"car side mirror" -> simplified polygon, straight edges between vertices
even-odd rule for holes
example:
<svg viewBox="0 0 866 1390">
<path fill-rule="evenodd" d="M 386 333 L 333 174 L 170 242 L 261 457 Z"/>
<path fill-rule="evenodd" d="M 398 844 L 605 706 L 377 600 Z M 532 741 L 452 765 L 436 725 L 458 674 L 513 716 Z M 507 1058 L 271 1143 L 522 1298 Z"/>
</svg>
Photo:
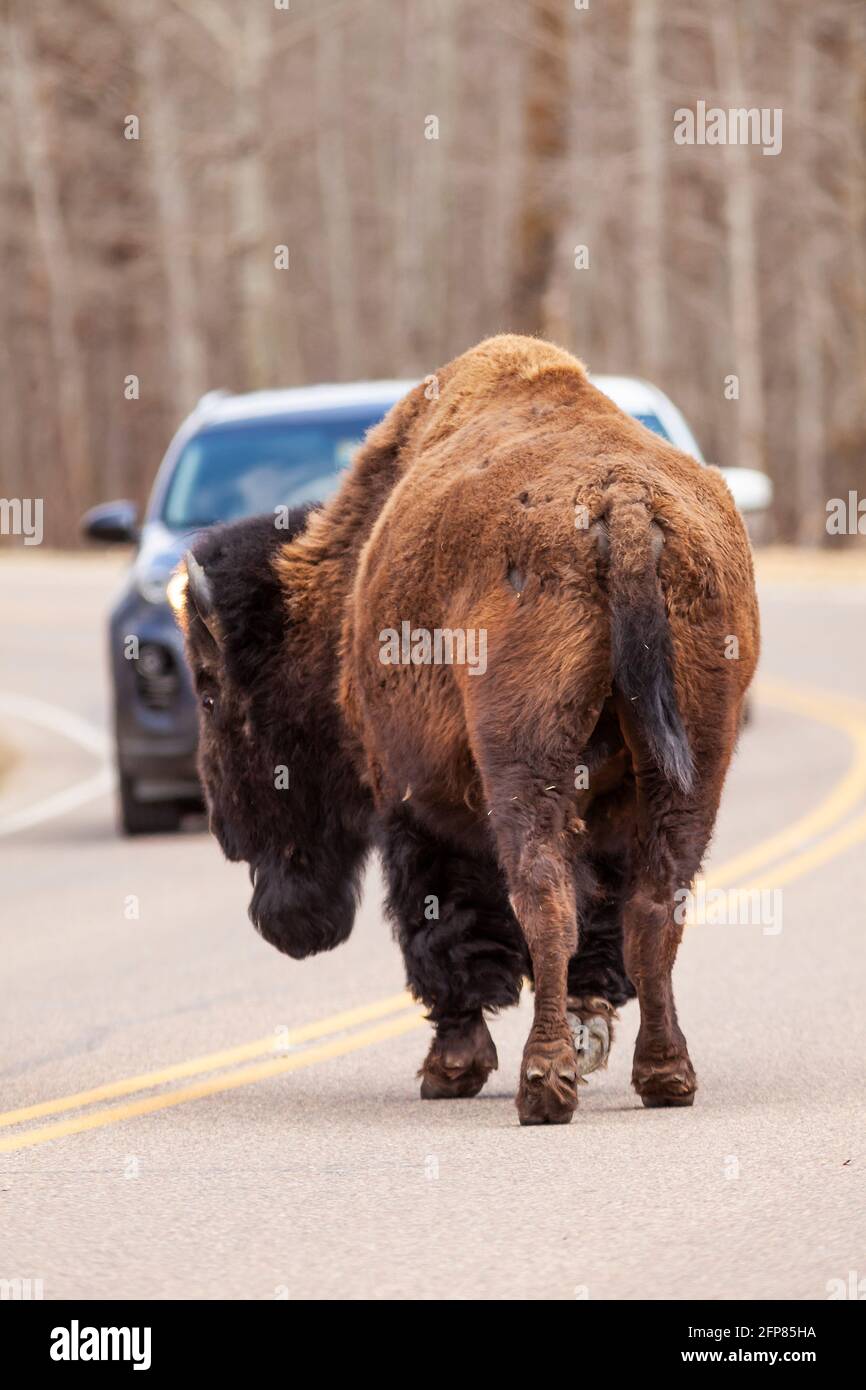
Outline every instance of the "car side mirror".
<svg viewBox="0 0 866 1390">
<path fill-rule="evenodd" d="M 89 539 L 106 543 L 128 543 L 138 541 L 137 506 L 129 500 L 119 500 L 97 506 L 89 510 L 82 519 L 81 526 L 82 534 Z"/>
<path fill-rule="evenodd" d="M 729 486 L 740 511 L 745 514 L 765 511 L 771 506 L 773 499 L 773 485 L 771 479 L 761 471 L 750 468 L 721 466 L 719 469 Z"/>
<path fill-rule="evenodd" d="M 770 478 L 759 470 L 735 466 L 719 468 L 726 481 L 744 521 L 753 546 L 765 545 L 771 537 L 772 526 L 771 509 L 773 498 L 773 484 Z"/>
</svg>

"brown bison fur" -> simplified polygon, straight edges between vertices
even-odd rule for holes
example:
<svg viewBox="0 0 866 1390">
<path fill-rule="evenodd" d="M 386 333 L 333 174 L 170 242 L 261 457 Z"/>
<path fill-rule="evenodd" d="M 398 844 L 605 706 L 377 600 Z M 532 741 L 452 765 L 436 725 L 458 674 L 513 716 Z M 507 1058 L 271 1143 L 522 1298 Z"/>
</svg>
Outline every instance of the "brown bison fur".
<svg viewBox="0 0 866 1390">
<path fill-rule="evenodd" d="M 517 1102 L 522 1123 L 569 1121 L 583 1074 L 606 1061 L 616 1008 L 637 992 L 641 1016 L 632 1079 L 645 1105 L 690 1105 L 697 1083 L 674 1005 L 670 975 L 681 934 L 674 894 L 692 881 L 707 848 L 758 649 L 758 620 L 749 545 L 723 478 L 643 428 L 592 386 L 578 360 L 542 341 L 505 335 L 480 344 L 408 394 L 370 434 L 334 500 L 279 531 L 268 517 L 205 534 L 194 546 L 184 627 L 198 687 L 204 697 L 201 766 L 215 832 L 229 856 L 249 861 L 255 886 L 250 915 L 265 937 L 295 957 L 331 947 L 351 930 L 358 879 L 368 846 L 378 844 L 388 881 L 388 902 L 414 994 L 426 1004 L 436 1032 L 421 1074 L 424 1097 L 474 1095 L 497 1064 L 484 1013 L 516 1002 L 524 974 L 534 980 L 534 1019 L 524 1053 Z M 486 633 L 487 664 L 382 664 L 383 638 L 406 621 L 412 630 Z M 274 789 L 274 769 L 290 768 L 289 790 Z"/>
</svg>

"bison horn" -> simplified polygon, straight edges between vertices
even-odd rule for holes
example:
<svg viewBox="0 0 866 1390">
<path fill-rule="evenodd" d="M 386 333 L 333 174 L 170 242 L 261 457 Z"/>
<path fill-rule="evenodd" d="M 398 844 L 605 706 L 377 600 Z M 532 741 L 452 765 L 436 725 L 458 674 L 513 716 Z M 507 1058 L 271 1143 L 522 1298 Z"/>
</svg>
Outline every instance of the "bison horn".
<svg viewBox="0 0 866 1390">
<path fill-rule="evenodd" d="M 218 627 L 212 585 L 204 569 L 194 556 L 192 551 L 188 551 L 185 560 L 188 577 L 188 590 L 193 600 L 196 610 L 214 638 L 218 640 Z"/>
</svg>

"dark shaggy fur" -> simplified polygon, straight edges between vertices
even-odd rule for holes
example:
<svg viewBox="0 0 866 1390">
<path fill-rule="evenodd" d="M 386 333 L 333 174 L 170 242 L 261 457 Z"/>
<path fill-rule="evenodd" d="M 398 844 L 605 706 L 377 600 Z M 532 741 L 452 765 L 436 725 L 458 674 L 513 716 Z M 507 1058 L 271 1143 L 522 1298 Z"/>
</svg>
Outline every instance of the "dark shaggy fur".
<svg viewBox="0 0 866 1390">
<path fill-rule="evenodd" d="M 271 516 L 208 531 L 195 546 L 213 595 L 213 604 L 187 605 L 187 639 L 202 710 L 199 762 L 213 831 L 228 859 L 248 861 L 254 888 L 249 915 L 265 940 L 297 959 L 334 947 L 349 936 L 355 915 L 360 874 L 369 844 L 370 798 L 341 754 L 340 720 L 334 699 L 327 696 L 335 680 L 334 661 L 324 663 L 313 678 L 284 656 L 296 636 L 272 560 L 306 522 L 307 511 L 293 513 L 290 530 L 276 530 Z"/>
<path fill-rule="evenodd" d="M 642 1013 L 632 1079 L 645 1104 L 690 1104 L 697 1084 L 673 1003 L 671 971 L 682 928 L 674 916 L 674 893 L 692 882 L 708 843 L 759 643 L 749 544 L 723 479 L 636 424 L 593 387 L 576 359 L 535 339 L 492 338 L 441 370 L 435 399 L 419 386 L 370 435 L 336 497 L 322 509 L 293 516 L 290 534 L 263 518 L 207 534 L 194 547 L 183 626 L 202 704 L 201 766 L 214 830 L 228 856 L 249 861 L 255 885 L 250 915 L 265 938 L 295 957 L 330 948 L 351 930 L 360 871 L 369 846 L 379 845 L 388 883 L 388 902 L 413 992 L 427 1004 L 436 1032 L 421 1074 L 424 1097 L 473 1095 L 497 1064 L 484 1013 L 516 1002 L 524 975 L 535 982 L 535 1017 L 521 1068 L 518 1107 L 522 1123 L 567 1122 L 575 1108 L 580 1075 L 605 1062 L 613 1011 L 636 992 Z M 466 665 L 382 664 L 382 633 L 407 621 L 413 629 L 484 630 L 487 668 L 472 675 Z M 279 767 L 289 768 L 289 789 L 274 786 Z M 728 660 L 732 634 L 739 642 L 738 660 Z"/>
</svg>

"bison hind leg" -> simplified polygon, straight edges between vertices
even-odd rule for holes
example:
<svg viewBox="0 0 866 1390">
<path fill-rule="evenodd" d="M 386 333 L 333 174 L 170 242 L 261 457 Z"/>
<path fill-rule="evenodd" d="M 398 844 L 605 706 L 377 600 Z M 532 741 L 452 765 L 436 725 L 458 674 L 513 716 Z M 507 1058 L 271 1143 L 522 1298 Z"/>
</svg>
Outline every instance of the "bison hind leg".
<svg viewBox="0 0 866 1390">
<path fill-rule="evenodd" d="M 614 1023 L 619 1017 L 608 1001 L 599 997 L 583 997 L 569 996 L 567 1002 L 569 1020 L 576 1053 L 578 1076 L 584 1077 L 596 1070 L 606 1068 L 614 1034 Z"/>
<path fill-rule="evenodd" d="M 593 859 L 597 882 L 596 894 L 586 908 L 579 935 L 578 951 L 569 961 L 567 1009 L 577 1056 L 578 1074 L 584 1076 L 606 1067 L 618 1017 L 617 1009 L 636 995 L 635 987 L 627 975 L 624 962 L 622 915 L 626 892 L 626 877 L 621 870 L 621 865 L 605 855 Z M 626 856 L 624 851 L 620 861 L 625 862 Z"/>
</svg>

